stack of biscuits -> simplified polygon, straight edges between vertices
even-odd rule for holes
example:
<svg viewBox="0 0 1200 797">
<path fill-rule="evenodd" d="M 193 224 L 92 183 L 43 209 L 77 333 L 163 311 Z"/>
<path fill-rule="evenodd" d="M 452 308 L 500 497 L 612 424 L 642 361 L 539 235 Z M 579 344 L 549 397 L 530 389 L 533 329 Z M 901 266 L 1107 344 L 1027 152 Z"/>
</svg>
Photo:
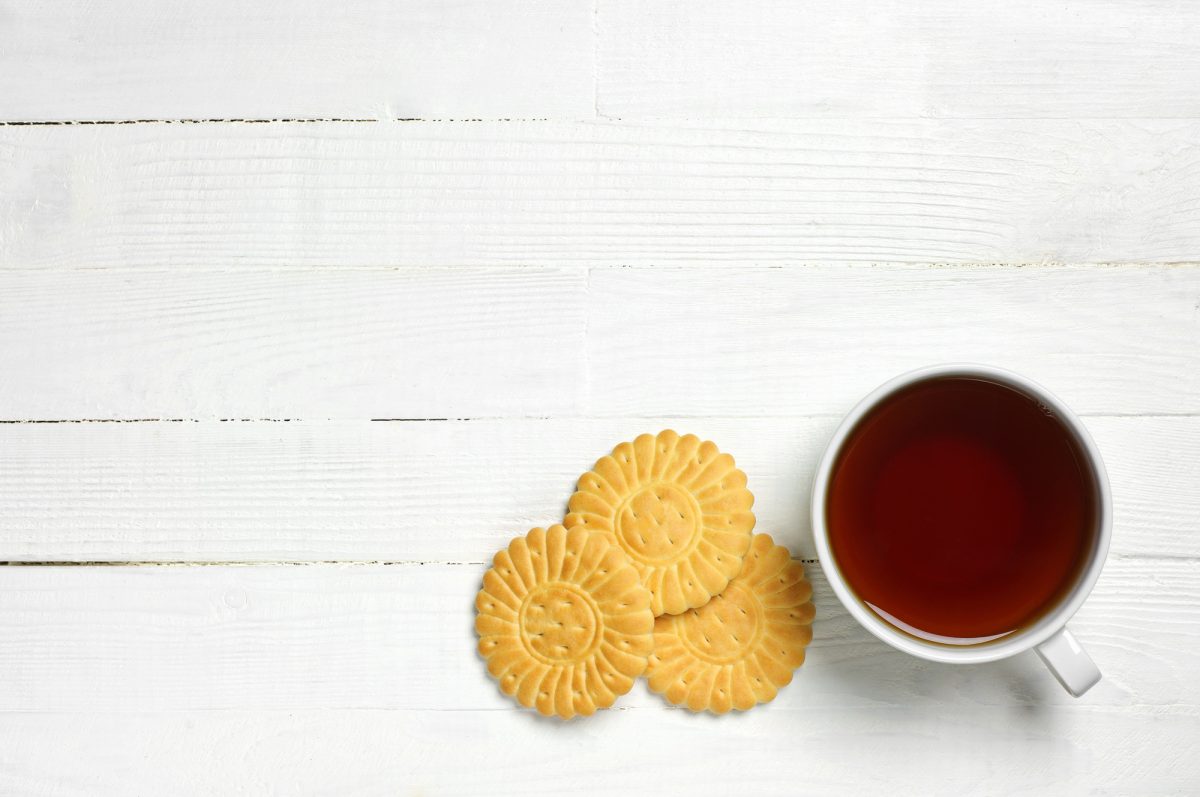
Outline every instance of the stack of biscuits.
<svg viewBox="0 0 1200 797">
<path fill-rule="evenodd" d="M 563 522 L 515 539 L 495 556 L 476 601 L 478 649 L 502 691 L 527 707 L 566 719 L 610 706 L 644 674 L 650 688 L 674 705 L 720 714 L 770 701 L 803 662 L 813 619 L 812 591 L 801 564 L 766 534 L 754 534 L 753 498 L 744 473 L 715 444 L 668 430 L 620 444 L 580 478 Z"/>
</svg>

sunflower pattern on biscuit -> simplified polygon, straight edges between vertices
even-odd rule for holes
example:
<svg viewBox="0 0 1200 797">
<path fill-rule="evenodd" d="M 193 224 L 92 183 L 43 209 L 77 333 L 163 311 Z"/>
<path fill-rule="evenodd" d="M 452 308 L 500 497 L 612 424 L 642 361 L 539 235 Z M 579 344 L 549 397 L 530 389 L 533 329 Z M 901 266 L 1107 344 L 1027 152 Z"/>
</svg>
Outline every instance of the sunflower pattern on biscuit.
<svg viewBox="0 0 1200 797">
<path fill-rule="evenodd" d="M 636 570 L 619 549 L 603 536 L 555 525 L 547 529 L 535 528 L 496 554 L 476 599 L 478 650 L 503 692 L 544 715 L 555 715 L 567 719 L 612 705 L 644 671 L 653 643 L 650 598 Z"/>
<path fill-rule="evenodd" d="M 744 710 L 773 699 L 780 688 L 790 683 L 793 673 L 804 661 L 814 615 L 811 586 L 800 563 L 791 560 L 788 550 L 775 544 L 767 534 L 756 534 L 742 571 L 723 592 L 702 607 L 677 616 L 662 616 L 655 620 L 654 645 L 646 675 L 651 690 L 662 695 L 670 702 L 693 710 L 723 714 L 731 709 Z"/>
<path fill-rule="evenodd" d="M 744 473 L 736 467 L 733 457 L 720 451 L 714 443 L 667 430 L 655 435 L 645 434 L 619 445 L 579 479 L 576 493 L 570 499 L 564 525 L 570 528 L 585 528 L 612 540 L 629 556 L 651 594 L 653 614 L 678 614 L 703 605 L 720 592 L 741 569 L 743 557 L 749 547 L 755 518 L 750 510 L 754 501 Z"/>
</svg>

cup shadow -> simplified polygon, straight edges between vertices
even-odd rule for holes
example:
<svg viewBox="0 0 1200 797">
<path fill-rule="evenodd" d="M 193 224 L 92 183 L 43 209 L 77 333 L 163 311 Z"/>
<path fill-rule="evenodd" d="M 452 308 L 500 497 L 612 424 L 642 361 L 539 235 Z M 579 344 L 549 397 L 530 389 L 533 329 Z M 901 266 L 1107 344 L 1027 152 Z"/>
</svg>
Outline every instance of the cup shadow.
<svg viewBox="0 0 1200 797">
<path fill-rule="evenodd" d="M 1031 651 L 995 662 L 975 664 L 952 664 L 926 661 L 890 647 L 855 624 L 836 645 L 839 655 L 831 661 L 819 647 L 812 663 L 822 669 L 824 677 L 838 684 L 836 691 L 881 703 L 915 708 L 938 704 L 972 704 L 1013 710 L 1021 716 L 1034 719 L 1048 714 L 1049 709 L 1059 703 L 1060 688 Z"/>
</svg>

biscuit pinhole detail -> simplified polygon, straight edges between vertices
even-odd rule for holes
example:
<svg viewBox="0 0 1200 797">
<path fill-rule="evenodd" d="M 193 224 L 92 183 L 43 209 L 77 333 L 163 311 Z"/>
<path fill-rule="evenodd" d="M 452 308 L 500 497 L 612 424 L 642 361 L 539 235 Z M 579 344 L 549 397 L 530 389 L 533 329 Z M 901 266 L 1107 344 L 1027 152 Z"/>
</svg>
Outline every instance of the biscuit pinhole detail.
<svg viewBox="0 0 1200 797">
<path fill-rule="evenodd" d="M 570 528 L 585 528 L 611 539 L 632 561 L 651 594 L 654 615 L 678 614 L 707 603 L 712 596 L 720 593 L 741 568 L 755 522 L 746 477 L 728 453 L 721 452 L 714 443 L 667 430 L 655 435 L 643 434 L 631 442 L 621 443 L 579 479 L 576 493 L 570 499 L 564 525 Z"/>
<path fill-rule="evenodd" d="M 650 610 L 650 596 L 629 559 L 611 540 L 583 529 L 569 530 L 560 525 L 534 529 L 496 554 L 476 598 L 478 649 L 501 690 L 524 706 L 566 719 L 612 705 L 645 669 L 653 643 L 653 616 Z"/>
<path fill-rule="evenodd" d="M 655 622 L 654 645 L 646 674 L 651 690 L 663 695 L 670 702 L 697 711 L 724 713 L 732 709 L 745 710 L 774 698 L 779 688 L 791 682 L 793 671 L 803 663 L 810 640 L 813 616 L 812 591 L 801 564 L 792 560 L 786 548 L 775 545 L 768 535 L 755 536 L 741 573 L 710 603 L 680 615 L 660 615 Z"/>
<path fill-rule="evenodd" d="M 522 604 L 519 625 L 523 642 L 531 654 L 549 664 L 580 662 L 592 654 L 600 638 L 601 618 L 594 600 L 580 588 L 567 583 L 555 582 L 539 586 L 528 594 Z"/>
</svg>

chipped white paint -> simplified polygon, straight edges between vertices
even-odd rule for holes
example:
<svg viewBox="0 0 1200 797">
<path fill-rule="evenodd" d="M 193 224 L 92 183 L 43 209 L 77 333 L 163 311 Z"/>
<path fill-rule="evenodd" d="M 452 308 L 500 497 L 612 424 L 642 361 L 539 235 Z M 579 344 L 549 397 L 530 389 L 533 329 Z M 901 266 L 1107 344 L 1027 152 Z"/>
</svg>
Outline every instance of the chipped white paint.
<svg viewBox="0 0 1200 797">
<path fill-rule="evenodd" d="M 382 794 L 575 793 L 797 794 L 1188 793 L 1200 782 L 1200 543 L 1200 120 L 1199 12 L 1173 0 L 929 3 L 542 2 L 341 2 L 75 5 L 0 2 L 0 511 L 0 561 L 172 561 L 186 566 L 0 567 L 0 792 L 7 794 Z M 1116 515 L 1111 561 L 1072 626 L 1106 675 L 1081 701 L 1065 695 L 1032 656 L 958 669 L 914 660 L 876 642 L 847 617 L 810 561 L 818 611 L 810 660 L 773 705 L 721 720 L 670 709 L 639 686 L 613 711 L 564 726 L 514 709 L 492 686 L 472 650 L 472 599 L 488 556 L 510 536 L 559 518 L 575 477 L 616 441 L 669 425 L 716 439 L 748 472 L 761 528 L 811 558 L 806 496 L 813 465 L 840 412 L 893 372 L 941 359 L 985 360 L 1032 375 L 1080 411 L 1108 461 Z M 368 120 L 363 122 L 30 124 L 26 122 L 282 118 Z"/>
</svg>

